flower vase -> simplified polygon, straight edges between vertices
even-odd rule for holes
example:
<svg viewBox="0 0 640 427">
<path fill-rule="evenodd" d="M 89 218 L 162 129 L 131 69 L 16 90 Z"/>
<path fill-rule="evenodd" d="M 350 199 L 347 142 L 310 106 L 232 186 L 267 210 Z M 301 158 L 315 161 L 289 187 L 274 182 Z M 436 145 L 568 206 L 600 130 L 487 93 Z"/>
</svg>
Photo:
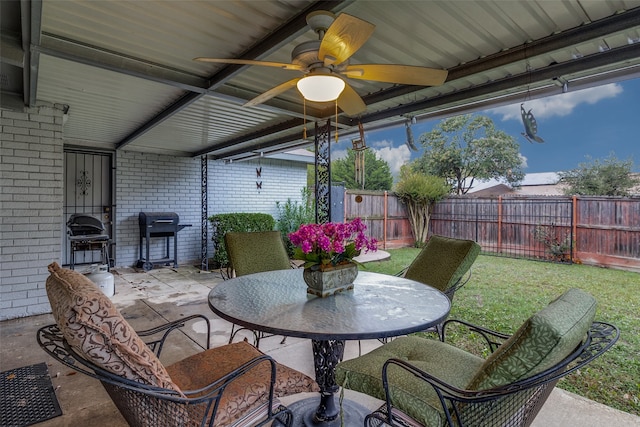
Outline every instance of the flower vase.
<svg viewBox="0 0 640 427">
<path fill-rule="evenodd" d="M 303 275 L 304 280 L 307 285 L 307 292 L 319 297 L 326 297 L 342 291 L 353 289 L 353 283 L 357 276 L 358 272 L 358 266 L 354 263 L 348 263 L 320 269 L 316 267 L 304 268 Z"/>
</svg>

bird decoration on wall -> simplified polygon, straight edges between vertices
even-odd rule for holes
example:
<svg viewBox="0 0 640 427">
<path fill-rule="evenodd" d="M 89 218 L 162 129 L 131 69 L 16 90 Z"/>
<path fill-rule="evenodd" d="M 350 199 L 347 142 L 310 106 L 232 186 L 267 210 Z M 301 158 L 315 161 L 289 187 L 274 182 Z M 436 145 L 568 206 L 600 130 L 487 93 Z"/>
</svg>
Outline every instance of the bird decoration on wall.
<svg viewBox="0 0 640 427">
<path fill-rule="evenodd" d="M 522 134 L 531 144 L 534 141 L 539 143 L 543 143 L 545 142 L 542 138 L 537 135 L 537 123 L 531 109 L 528 111 L 524 110 L 523 104 L 520 105 L 522 119 L 525 130 Z"/>
<path fill-rule="evenodd" d="M 257 168 L 256 169 L 256 177 L 259 179 L 261 179 L 262 168 L 261 166 Z M 256 181 L 256 186 L 257 190 L 261 190 L 262 188 L 262 181 Z"/>
</svg>

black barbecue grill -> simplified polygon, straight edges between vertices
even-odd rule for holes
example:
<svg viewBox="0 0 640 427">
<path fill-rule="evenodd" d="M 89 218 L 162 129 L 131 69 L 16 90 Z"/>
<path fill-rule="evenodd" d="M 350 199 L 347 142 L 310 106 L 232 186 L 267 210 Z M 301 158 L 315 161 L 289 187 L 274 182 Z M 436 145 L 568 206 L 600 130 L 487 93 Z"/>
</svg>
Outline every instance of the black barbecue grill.
<svg viewBox="0 0 640 427">
<path fill-rule="evenodd" d="M 184 225 L 179 224 L 179 218 L 178 214 L 171 212 L 139 212 L 140 242 L 140 256 L 137 265 L 138 268 L 142 268 L 146 271 L 152 270 L 154 264 L 161 264 L 168 265 L 173 262 L 174 267 L 178 267 L 177 246 L 177 235 L 179 231 L 186 227 L 191 226 L 190 224 Z M 150 238 L 166 237 L 166 255 L 163 259 L 150 260 Z M 173 237 L 174 247 L 173 254 L 173 258 L 170 258 L 170 238 Z M 143 257 L 143 241 L 146 241 L 146 248 L 145 257 Z"/>
<path fill-rule="evenodd" d="M 87 214 L 78 213 L 72 214 L 67 223 L 68 232 L 70 243 L 70 268 L 74 270 L 75 264 L 75 251 L 91 251 L 100 250 L 102 259 L 102 263 L 110 267 L 110 263 L 108 249 L 110 242 L 110 236 L 106 234 L 104 225 L 99 219 Z"/>
</svg>

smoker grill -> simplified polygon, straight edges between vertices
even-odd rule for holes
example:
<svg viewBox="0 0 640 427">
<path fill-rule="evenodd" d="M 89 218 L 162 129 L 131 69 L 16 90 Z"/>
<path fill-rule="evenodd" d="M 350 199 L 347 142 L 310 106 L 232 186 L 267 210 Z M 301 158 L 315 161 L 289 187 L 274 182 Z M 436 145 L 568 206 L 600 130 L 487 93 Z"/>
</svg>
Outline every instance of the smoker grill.
<svg viewBox="0 0 640 427">
<path fill-rule="evenodd" d="M 178 214 L 171 212 L 139 212 L 140 242 L 140 256 L 136 266 L 147 271 L 152 269 L 154 264 L 161 264 L 168 265 L 173 262 L 174 267 L 178 268 L 177 245 L 177 235 L 180 230 L 191 225 L 183 225 L 179 224 L 179 218 Z M 166 238 L 166 255 L 163 259 L 150 260 L 150 238 L 162 237 Z M 170 238 L 173 237 L 174 248 L 173 253 L 173 258 L 170 257 Z M 146 254 L 143 258 L 143 242 L 145 242 Z"/>
<path fill-rule="evenodd" d="M 70 268 L 74 270 L 75 264 L 75 251 L 91 251 L 100 250 L 101 253 L 102 263 L 110 267 L 110 263 L 108 251 L 108 247 L 110 243 L 110 236 L 106 234 L 104 225 L 99 219 L 87 214 L 78 213 L 72 215 L 67 222 L 68 233 L 70 242 Z"/>
</svg>

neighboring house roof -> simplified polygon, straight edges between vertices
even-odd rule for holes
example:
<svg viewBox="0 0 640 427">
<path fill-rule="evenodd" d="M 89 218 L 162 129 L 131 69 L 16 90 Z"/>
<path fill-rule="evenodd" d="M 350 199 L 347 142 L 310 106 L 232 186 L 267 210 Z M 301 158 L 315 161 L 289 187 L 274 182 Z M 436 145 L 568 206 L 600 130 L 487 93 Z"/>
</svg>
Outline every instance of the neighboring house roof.
<svg viewBox="0 0 640 427">
<path fill-rule="evenodd" d="M 562 187 L 558 182 L 560 178 L 558 172 L 545 172 L 541 173 L 536 173 L 526 174 L 518 189 L 514 189 L 507 184 L 494 179 L 483 181 L 477 181 L 472 188 L 467 194 L 476 197 L 483 197 L 496 196 L 504 194 L 550 195 L 559 195 L 563 194 Z"/>
<path fill-rule="evenodd" d="M 493 197 L 498 196 L 509 193 L 514 193 L 514 190 L 509 186 L 505 184 L 500 183 L 487 188 L 476 191 L 471 191 L 466 194 L 472 197 Z"/>
</svg>

